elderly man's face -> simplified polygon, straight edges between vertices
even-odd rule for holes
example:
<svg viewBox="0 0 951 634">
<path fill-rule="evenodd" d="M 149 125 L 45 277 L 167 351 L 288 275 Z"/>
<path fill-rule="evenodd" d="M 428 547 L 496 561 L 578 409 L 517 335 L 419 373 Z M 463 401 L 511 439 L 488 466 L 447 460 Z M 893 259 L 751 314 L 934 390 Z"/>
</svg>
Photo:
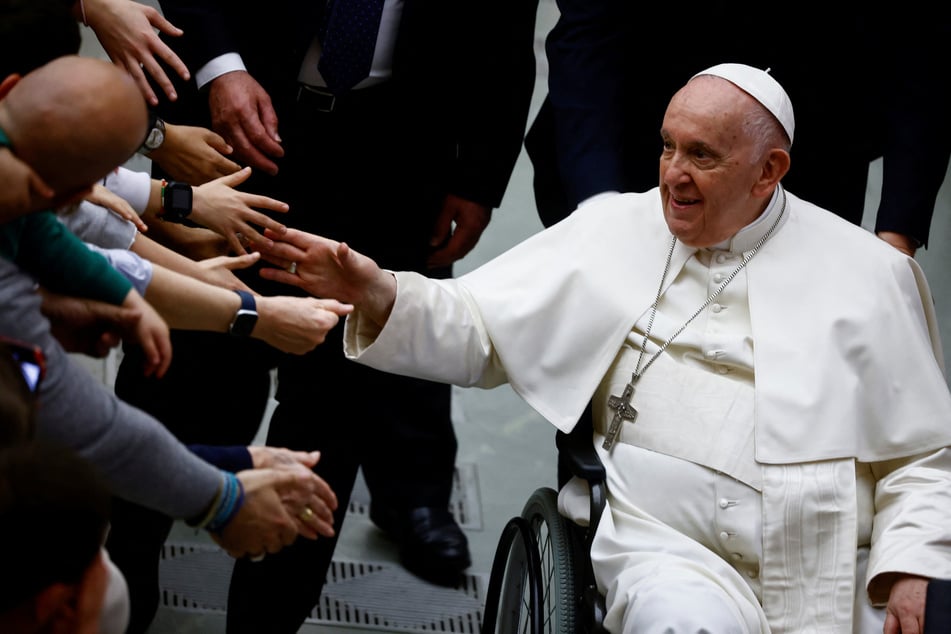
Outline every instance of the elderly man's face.
<svg viewBox="0 0 951 634">
<path fill-rule="evenodd" d="M 702 76 L 691 81 L 673 97 L 666 112 L 661 132 L 663 148 L 660 164 L 660 187 L 666 221 L 671 232 L 683 243 L 695 247 L 708 247 L 726 240 L 757 217 L 761 211 L 761 200 L 753 198 L 751 191 L 761 171 L 760 161 L 756 160 L 754 143 L 742 128 L 743 114 L 756 101 L 730 82 L 714 77 Z"/>
</svg>

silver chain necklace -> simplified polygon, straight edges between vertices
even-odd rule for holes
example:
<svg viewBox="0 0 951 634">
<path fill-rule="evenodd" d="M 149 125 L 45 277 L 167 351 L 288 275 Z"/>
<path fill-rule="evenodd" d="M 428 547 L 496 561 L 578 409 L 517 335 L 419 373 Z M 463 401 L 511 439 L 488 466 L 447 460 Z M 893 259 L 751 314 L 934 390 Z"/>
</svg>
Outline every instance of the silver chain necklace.
<svg viewBox="0 0 951 634">
<path fill-rule="evenodd" d="M 698 316 L 711 304 L 748 263 L 773 233 L 783 216 L 786 208 L 786 195 L 784 190 L 780 187 L 783 198 L 781 210 L 773 223 L 759 241 L 748 251 L 739 264 L 730 274 L 702 304 L 660 347 L 648 360 L 642 369 L 641 367 L 658 305 L 663 293 L 664 283 L 669 272 L 672 256 L 677 240 L 676 235 L 672 238 L 665 265 L 656 297 L 650 308 L 651 312 L 634 370 L 621 395 L 610 395 L 607 406 L 615 412 L 602 444 L 603 449 L 610 450 L 617 440 L 624 420 L 635 422 L 638 412 L 631 403 L 636 384 L 651 365 L 686 328 Z"/>
</svg>

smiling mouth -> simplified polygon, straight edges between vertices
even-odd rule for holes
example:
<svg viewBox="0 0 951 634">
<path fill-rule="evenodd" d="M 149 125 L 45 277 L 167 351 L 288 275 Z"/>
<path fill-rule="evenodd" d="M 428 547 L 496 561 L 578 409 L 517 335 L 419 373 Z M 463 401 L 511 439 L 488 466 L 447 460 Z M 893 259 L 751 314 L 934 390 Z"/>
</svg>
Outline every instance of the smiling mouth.
<svg viewBox="0 0 951 634">
<path fill-rule="evenodd" d="M 671 196 L 670 200 L 674 204 L 679 207 L 684 207 L 692 205 L 701 201 L 698 199 L 693 199 L 679 198 Z"/>
</svg>

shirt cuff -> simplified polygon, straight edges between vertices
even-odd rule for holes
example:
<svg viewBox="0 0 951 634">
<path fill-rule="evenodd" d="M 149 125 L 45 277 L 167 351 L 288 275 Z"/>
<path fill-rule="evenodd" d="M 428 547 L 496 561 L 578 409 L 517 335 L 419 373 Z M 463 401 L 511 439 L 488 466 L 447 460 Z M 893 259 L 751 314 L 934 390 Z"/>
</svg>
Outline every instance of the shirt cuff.
<svg viewBox="0 0 951 634">
<path fill-rule="evenodd" d="M 140 215 L 144 213 L 147 207 L 151 191 L 151 175 L 147 172 L 133 171 L 124 167 L 120 167 L 103 178 L 103 185 L 113 193 L 128 202 L 133 209 Z"/>
<path fill-rule="evenodd" d="M 211 60 L 197 71 L 195 75 L 197 86 L 199 90 L 216 78 L 227 73 L 235 71 L 245 71 L 246 68 L 241 57 L 238 53 L 226 53 Z"/>
</svg>

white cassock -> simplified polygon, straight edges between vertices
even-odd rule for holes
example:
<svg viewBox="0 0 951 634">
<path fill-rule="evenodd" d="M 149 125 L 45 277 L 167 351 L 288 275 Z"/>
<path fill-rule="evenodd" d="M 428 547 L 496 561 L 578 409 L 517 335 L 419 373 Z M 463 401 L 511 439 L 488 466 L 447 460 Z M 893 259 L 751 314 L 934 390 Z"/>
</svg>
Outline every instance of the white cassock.
<svg viewBox="0 0 951 634">
<path fill-rule="evenodd" d="M 592 554 L 601 590 L 608 596 L 608 628 L 614 631 L 637 627 L 658 605 L 656 589 L 665 584 L 716 588 L 701 604 L 709 611 L 724 610 L 741 631 L 823 632 L 881 631 L 881 616 L 869 607 L 887 602 L 887 589 L 874 578 L 888 571 L 951 578 L 951 422 L 951 406 L 930 292 L 919 265 L 876 237 L 790 194 L 777 230 L 716 300 L 676 338 L 638 382 L 632 402 L 639 412 L 637 423 L 623 425 L 620 442 L 609 453 L 600 449 L 600 431 L 594 437 L 608 472 L 609 514 L 602 520 Z M 429 280 L 415 274 L 397 273 L 398 295 L 385 329 L 377 331 L 357 313 L 348 317 L 344 348 L 350 357 L 378 369 L 466 386 L 492 387 L 506 381 L 533 407 L 560 429 L 569 431 L 593 395 L 596 430 L 603 431 L 613 413 L 605 407 L 609 396 L 620 394 L 633 371 L 671 242 L 656 189 L 646 193 L 620 195 L 589 205 L 458 280 Z M 692 315 L 773 223 L 782 205 L 778 193 L 763 216 L 715 250 L 676 245 L 643 362 Z M 561 494 L 563 512 L 579 515 L 579 490 L 570 485 Z"/>
</svg>

